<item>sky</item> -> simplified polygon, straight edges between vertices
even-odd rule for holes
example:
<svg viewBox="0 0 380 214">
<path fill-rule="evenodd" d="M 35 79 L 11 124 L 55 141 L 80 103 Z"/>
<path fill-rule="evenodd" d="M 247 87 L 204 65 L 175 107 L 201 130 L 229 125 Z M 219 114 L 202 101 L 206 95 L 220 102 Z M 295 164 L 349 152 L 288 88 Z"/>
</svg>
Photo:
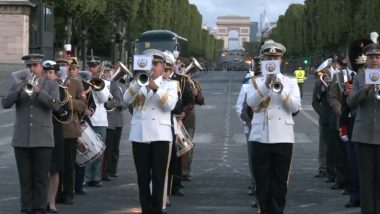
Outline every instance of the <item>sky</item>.
<svg viewBox="0 0 380 214">
<path fill-rule="evenodd" d="M 203 23 L 210 27 L 216 27 L 216 21 L 218 16 L 233 15 L 243 16 L 247 16 L 251 17 L 251 21 L 259 21 L 260 14 L 265 10 L 267 14 L 269 21 L 277 21 L 279 15 L 284 14 L 289 5 L 293 3 L 299 3 L 303 4 L 305 0 L 189 0 L 190 4 L 195 4 L 200 12 L 203 18 Z"/>
</svg>

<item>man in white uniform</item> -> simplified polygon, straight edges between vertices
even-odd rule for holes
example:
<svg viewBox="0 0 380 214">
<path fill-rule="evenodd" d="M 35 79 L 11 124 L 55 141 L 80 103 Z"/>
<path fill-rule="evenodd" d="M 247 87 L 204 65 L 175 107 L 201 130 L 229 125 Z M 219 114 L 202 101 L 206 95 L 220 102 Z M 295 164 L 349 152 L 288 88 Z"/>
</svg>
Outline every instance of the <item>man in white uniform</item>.
<svg viewBox="0 0 380 214">
<path fill-rule="evenodd" d="M 283 213 L 285 209 L 288 177 L 291 161 L 294 138 L 293 122 L 292 114 L 297 113 L 300 109 L 301 105 L 300 92 L 295 78 L 290 78 L 280 73 L 276 75 L 270 74 L 254 79 L 247 89 L 247 104 L 253 109 L 254 113 L 252 121 L 252 127 L 249 139 L 252 143 L 253 171 L 254 179 L 256 183 L 256 193 L 261 214 L 275 214 Z M 286 49 L 282 44 L 269 40 L 262 45 L 261 50 L 263 57 L 263 61 L 268 60 L 280 60 Z M 280 82 L 282 86 L 276 89 L 274 82 Z"/>
<path fill-rule="evenodd" d="M 165 56 L 161 51 L 153 49 L 149 49 L 143 52 L 143 55 L 147 55 L 152 56 L 153 66 L 152 70 L 149 74 L 150 78 L 148 85 L 139 85 L 137 81 L 133 81 L 128 89 L 124 94 L 124 102 L 133 105 L 133 112 L 129 139 L 132 143 L 133 155 L 137 173 L 140 203 L 142 209 L 142 213 L 163 213 L 162 209 L 165 179 L 169 158 L 169 146 L 173 139 L 171 125 L 171 112 L 174 108 L 178 100 L 177 89 L 177 85 L 176 81 L 164 80 L 162 76 L 164 69 Z M 149 185 L 152 180 L 152 193 Z"/>
</svg>

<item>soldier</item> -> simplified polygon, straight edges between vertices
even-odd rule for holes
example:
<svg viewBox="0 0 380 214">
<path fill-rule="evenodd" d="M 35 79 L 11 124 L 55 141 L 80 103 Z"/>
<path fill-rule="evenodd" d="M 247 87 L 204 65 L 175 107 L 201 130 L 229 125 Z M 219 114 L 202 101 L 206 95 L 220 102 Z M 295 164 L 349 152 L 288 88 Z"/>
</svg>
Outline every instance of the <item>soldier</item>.
<svg viewBox="0 0 380 214">
<path fill-rule="evenodd" d="M 192 92 L 193 100 L 192 98 L 188 104 L 183 101 L 184 110 L 184 114 L 183 123 L 187 131 L 192 139 L 194 139 L 195 131 L 196 118 L 195 111 L 195 105 L 204 105 L 205 101 L 199 81 L 192 80 L 192 75 L 199 70 L 201 70 L 201 67 L 195 66 L 190 69 L 186 68 L 185 71 L 186 73 L 184 74 L 187 78 L 188 83 L 190 86 Z M 192 162 L 193 158 L 194 146 L 189 152 L 183 155 L 183 174 L 184 172 L 183 179 L 186 181 L 191 181 L 191 174 Z"/>
<path fill-rule="evenodd" d="M 341 109 L 342 104 L 341 104 L 343 93 L 343 89 L 345 84 L 348 80 L 348 74 L 347 65 L 343 63 L 343 57 L 334 56 L 332 62 L 332 68 L 334 71 L 328 92 L 327 98 L 330 106 L 331 106 L 334 113 L 334 117 L 332 118 L 336 121 L 331 121 L 331 129 L 333 134 L 332 142 L 335 142 L 330 146 L 333 146 L 335 151 L 335 167 L 337 182 L 330 188 L 335 189 L 343 189 L 343 193 L 344 195 L 348 194 L 348 186 L 349 188 L 348 176 L 347 151 L 345 143 L 339 138 L 339 121 L 342 114 Z"/>
<path fill-rule="evenodd" d="M 253 111 L 248 106 L 246 102 L 246 96 L 247 88 L 250 83 L 250 81 L 253 76 L 253 71 L 248 71 L 243 81 L 239 94 L 236 105 L 236 111 L 237 115 L 243 124 L 243 130 L 246 137 L 247 142 L 248 162 L 249 171 L 250 179 L 249 186 L 250 192 L 249 190 L 249 195 L 253 195 L 254 193 L 254 181 L 253 177 L 252 160 L 252 151 L 250 142 L 248 140 L 249 134 L 251 127 L 251 122 L 253 115 Z"/>
<path fill-rule="evenodd" d="M 380 163 L 379 159 L 380 155 L 380 146 L 379 137 L 380 129 L 379 125 L 380 115 L 376 112 L 380 111 L 380 106 L 378 100 L 378 92 L 376 89 L 375 85 L 369 85 L 365 84 L 365 75 L 364 66 L 361 66 L 353 81 L 352 89 L 347 99 L 347 103 L 352 107 L 357 107 L 357 113 L 354 124 L 352 136 L 352 141 L 357 143 L 358 155 L 358 167 L 360 187 L 361 209 L 361 213 L 366 214 L 377 214 L 380 210 Z M 366 65 L 368 69 L 380 69 L 380 46 L 378 42 L 378 37 L 377 33 L 371 33 L 371 39 L 373 43 L 366 45 L 363 50 L 365 54 L 357 58 L 360 60 L 366 60 Z"/>
<path fill-rule="evenodd" d="M 111 81 L 111 70 L 109 77 L 105 79 L 110 80 L 110 92 L 113 98 L 112 101 L 106 102 L 105 106 L 107 110 L 107 114 L 108 124 L 106 138 L 106 148 L 104 156 L 104 168 L 105 174 L 102 180 L 110 180 L 110 177 L 118 177 L 118 172 L 119 150 L 121 137 L 123 126 L 123 112 L 127 107 L 123 100 L 123 95 L 126 89 L 126 85 L 117 80 Z M 107 71 L 105 68 L 105 75 Z"/>
<path fill-rule="evenodd" d="M 99 90 L 94 90 L 91 86 L 91 90 L 87 94 L 87 99 L 91 98 L 95 102 L 89 102 L 89 109 L 94 109 L 94 111 L 87 122 L 89 123 L 95 132 L 101 136 L 103 142 L 107 141 L 106 140 L 106 128 L 108 127 L 108 123 L 107 112 L 104 106 L 104 104 L 108 101 L 110 96 L 110 92 L 108 87 L 104 87 L 103 89 Z M 94 187 L 102 187 L 101 178 L 102 157 L 101 157 L 85 167 L 85 175 L 87 186 Z M 101 78 L 102 72 L 100 66 L 100 62 L 92 58 L 88 63 L 91 74 L 91 78 Z M 90 105 L 95 105 L 96 109 L 95 109 Z"/>
<path fill-rule="evenodd" d="M 331 142 L 332 137 L 330 131 L 330 125 L 332 121 L 332 116 L 334 113 L 331 108 L 328 102 L 327 92 L 329 89 L 329 83 L 332 77 L 331 70 L 331 63 L 333 59 L 329 58 L 322 63 L 318 68 L 316 72 L 316 80 L 314 86 L 313 92 L 312 103 L 313 108 L 319 117 L 319 165 L 318 174 L 314 177 L 323 177 L 327 176 L 326 182 L 331 182 L 335 181 L 335 162 L 330 160 L 331 159 L 331 155 L 328 161 L 328 148 L 334 148 L 334 142 Z M 324 81 L 321 80 L 320 75 L 324 75 Z M 330 154 L 332 155 L 334 150 L 330 149 Z"/>
<path fill-rule="evenodd" d="M 283 213 L 285 208 L 288 179 L 294 140 L 293 120 L 292 115 L 300 110 L 301 104 L 300 93 L 296 79 L 290 78 L 280 73 L 276 75 L 273 74 L 253 79 L 247 90 L 247 103 L 254 111 L 252 122 L 252 127 L 249 138 L 252 144 L 253 170 L 254 179 L 256 184 L 256 195 L 261 213 Z M 263 56 L 263 60 L 280 60 L 287 49 L 281 44 L 270 40 L 264 43 L 261 47 L 261 53 Z M 274 87 L 274 81 L 280 82 L 282 87 L 278 91 Z"/>
<path fill-rule="evenodd" d="M 149 84 L 147 86 L 139 85 L 137 81 L 132 82 L 129 88 L 124 94 L 124 102 L 133 105 L 133 113 L 131 123 L 130 137 L 129 138 L 132 142 L 133 155 L 137 173 L 138 180 L 139 194 L 142 213 L 162 213 L 166 173 L 168 164 L 169 146 L 173 139 L 171 127 L 171 112 L 174 108 L 178 100 L 177 89 L 177 83 L 173 81 L 163 80 L 162 76 L 165 56 L 161 51 L 153 49 L 149 49 L 143 52 L 143 55 L 148 55 L 153 57 L 153 67 L 150 76 Z M 149 185 L 152 180 L 152 193 Z"/>
<path fill-rule="evenodd" d="M 78 80 L 74 78 L 66 78 L 62 84 L 67 87 L 68 91 L 71 96 L 72 106 L 69 113 L 71 114 L 72 118 L 69 122 L 63 124 L 64 146 L 64 171 L 62 177 L 62 194 L 58 201 L 67 204 L 73 204 L 74 192 L 74 178 L 80 173 L 74 172 L 76 163 L 76 152 L 78 141 L 78 139 L 81 135 L 80 120 L 79 115 L 84 113 L 87 105 L 85 97 L 83 93 L 84 91 L 82 83 Z M 72 63 L 71 58 L 63 51 L 58 51 L 55 55 L 55 60 L 60 66 L 60 72 L 64 72 L 67 71 L 67 68 L 71 69 L 78 66 L 76 63 Z"/>
<path fill-rule="evenodd" d="M 7 96 L 2 99 L 2 108 L 9 109 L 15 104 L 16 112 L 16 118 L 12 142 L 14 149 L 20 183 L 21 214 L 33 213 L 38 214 L 46 213 L 48 186 L 48 180 L 51 158 L 51 153 L 54 142 L 52 118 L 52 111 L 58 110 L 59 89 L 57 81 L 45 80 L 43 77 L 43 70 L 42 61 L 45 56 L 38 54 L 31 54 L 22 57 L 28 69 L 21 72 L 14 80 L 14 82 Z M 27 79 L 28 75 L 31 78 Z"/>
<path fill-rule="evenodd" d="M 54 147 L 52 151 L 52 154 L 50 170 L 49 183 L 48 204 L 47 211 L 54 213 L 58 212 L 56 205 L 56 197 L 59 186 L 60 180 L 60 176 L 63 172 L 64 146 L 63 131 L 63 127 L 62 123 L 67 122 L 70 118 L 69 111 L 68 98 L 64 88 L 62 86 L 63 83 L 61 79 L 58 78 L 58 73 L 60 70 L 59 66 L 56 62 L 49 60 L 43 61 L 43 66 L 44 74 L 46 79 L 51 80 L 57 81 L 60 86 L 59 89 L 59 101 L 60 107 L 58 111 L 53 111 L 53 118 L 52 118 L 54 130 Z"/>
</svg>

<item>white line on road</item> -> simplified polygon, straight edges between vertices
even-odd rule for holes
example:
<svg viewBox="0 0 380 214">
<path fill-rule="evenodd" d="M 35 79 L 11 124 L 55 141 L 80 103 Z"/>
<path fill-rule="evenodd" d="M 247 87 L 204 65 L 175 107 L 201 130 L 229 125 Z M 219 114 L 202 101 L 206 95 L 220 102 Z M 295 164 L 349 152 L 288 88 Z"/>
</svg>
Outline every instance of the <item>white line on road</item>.
<svg viewBox="0 0 380 214">
<path fill-rule="evenodd" d="M 16 196 L 12 197 L 0 198 L 0 202 L 4 202 L 8 201 L 17 200 L 20 198 L 18 197 L 14 197 Z"/>
<path fill-rule="evenodd" d="M 6 137 L 4 137 L 0 138 L 0 146 L 2 146 L 7 145 L 11 143 L 12 137 L 8 136 Z"/>
<path fill-rule="evenodd" d="M 14 123 L 7 123 L 9 124 L 0 125 L 0 128 L 4 128 L 13 127 L 14 125 Z"/>
<path fill-rule="evenodd" d="M 314 125 L 319 126 L 319 124 L 318 120 L 314 118 L 311 114 L 306 112 L 306 111 L 301 110 L 301 114 L 302 114 L 314 124 Z"/>
<path fill-rule="evenodd" d="M 0 110 L 0 114 L 6 113 L 16 110 L 14 109 L 6 109 L 4 110 Z"/>
</svg>

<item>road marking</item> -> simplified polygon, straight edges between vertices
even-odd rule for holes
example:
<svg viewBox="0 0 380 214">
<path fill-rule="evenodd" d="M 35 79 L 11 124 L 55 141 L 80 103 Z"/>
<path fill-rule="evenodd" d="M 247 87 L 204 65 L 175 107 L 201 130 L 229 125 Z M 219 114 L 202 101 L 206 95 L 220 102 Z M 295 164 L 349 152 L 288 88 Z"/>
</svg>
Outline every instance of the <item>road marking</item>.
<svg viewBox="0 0 380 214">
<path fill-rule="evenodd" d="M 14 125 L 14 123 L 7 123 L 9 124 L 0 125 L 0 128 L 4 128 L 13 127 Z"/>
<path fill-rule="evenodd" d="M 300 113 L 301 111 L 301 115 L 302 114 L 314 124 L 314 125 L 319 126 L 319 124 L 318 120 L 314 118 L 311 114 L 306 112 L 306 111 L 301 110 Z"/>
<path fill-rule="evenodd" d="M 295 136 L 295 143 L 312 143 L 312 141 L 308 135 L 304 133 L 297 133 L 296 131 Z"/>
<path fill-rule="evenodd" d="M 341 211 L 329 212 L 326 214 L 345 214 L 358 213 L 360 212 L 360 208 L 358 208 L 354 209 L 345 211 Z"/>
<path fill-rule="evenodd" d="M 14 197 L 16 196 L 12 197 L 0 198 L 0 202 L 4 202 L 8 201 L 17 200 L 20 198 L 18 197 Z"/>
<path fill-rule="evenodd" d="M 201 107 L 197 109 L 211 110 L 209 109 L 215 109 L 218 107 L 215 105 L 201 105 L 203 106 L 199 106 Z"/>
<path fill-rule="evenodd" d="M 213 139 L 214 137 L 212 133 L 197 133 L 196 135 L 195 133 L 194 139 L 195 140 L 193 140 L 195 144 L 209 144 L 213 142 Z"/>
<path fill-rule="evenodd" d="M 314 107 L 313 109 L 312 105 L 302 105 L 302 110 L 309 111 L 314 111 Z"/>
<path fill-rule="evenodd" d="M 4 110 L 0 110 L 0 114 L 6 113 L 16 110 L 14 109 L 6 109 Z"/>
<path fill-rule="evenodd" d="M 8 136 L 6 137 L 4 137 L 0 138 L 0 146 L 9 145 L 11 143 L 12 139 L 12 137 Z"/>
<path fill-rule="evenodd" d="M 247 142 L 245 134 L 241 133 L 237 134 L 234 134 L 233 139 L 234 142 L 238 144 L 246 144 Z"/>
</svg>

